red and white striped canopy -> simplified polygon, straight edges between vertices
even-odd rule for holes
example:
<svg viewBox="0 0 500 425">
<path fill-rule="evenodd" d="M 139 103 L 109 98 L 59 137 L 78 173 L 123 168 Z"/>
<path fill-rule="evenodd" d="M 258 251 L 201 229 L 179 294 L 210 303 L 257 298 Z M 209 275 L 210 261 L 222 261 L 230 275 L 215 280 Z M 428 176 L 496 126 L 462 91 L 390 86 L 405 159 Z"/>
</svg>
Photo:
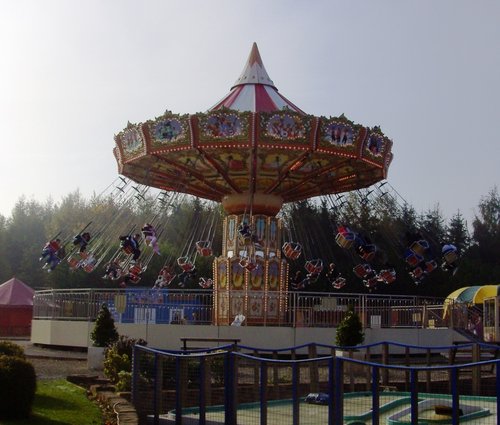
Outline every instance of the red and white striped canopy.
<svg viewBox="0 0 500 425">
<path fill-rule="evenodd" d="M 249 201 L 254 214 L 276 215 L 283 202 L 294 202 L 322 195 L 345 192 L 369 186 L 385 178 L 392 159 L 392 141 L 385 136 L 378 127 L 370 128 L 355 123 L 344 117 L 317 117 L 305 113 L 279 93 L 264 67 L 256 44 L 254 43 L 246 65 L 230 92 L 206 113 L 178 115 L 167 110 L 163 115 L 142 123 L 129 125 L 115 137 L 116 146 L 114 151 L 120 173 L 139 183 L 165 190 L 178 191 L 223 203 L 226 212 L 237 214 L 247 212 Z"/>
<path fill-rule="evenodd" d="M 208 110 L 211 111 L 218 110 L 225 107 L 231 109 L 240 111 L 261 112 L 272 112 L 287 109 L 301 114 L 305 114 L 303 111 L 279 93 L 272 80 L 270 79 L 264 66 L 256 43 L 254 43 L 247 62 L 240 76 L 236 81 L 230 92 L 221 100 Z"/>
</svg>

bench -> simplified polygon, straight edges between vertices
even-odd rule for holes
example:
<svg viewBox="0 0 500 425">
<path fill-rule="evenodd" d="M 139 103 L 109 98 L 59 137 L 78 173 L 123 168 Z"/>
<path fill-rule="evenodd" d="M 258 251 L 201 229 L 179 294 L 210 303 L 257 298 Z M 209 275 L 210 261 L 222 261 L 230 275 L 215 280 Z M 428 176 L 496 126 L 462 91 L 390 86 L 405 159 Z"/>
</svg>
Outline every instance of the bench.
<svg viewBox="0 0 500 425">
<path fill-rule="evenodd" d="M 208 348 L 206 347 L 188 347 L 188 342 L 198 342 L 196 343 L 202 342 L 221 343 L 231 343 L 235 348 L 241 341 L 241 339 L 235 338 L 215 338 L 193 337 L 181 337 L 180 339 L 182 343 L 182 347 L 181 347 L 183 351 L 187 351 L 189 349 L 193 349 Z"/>
</svg>

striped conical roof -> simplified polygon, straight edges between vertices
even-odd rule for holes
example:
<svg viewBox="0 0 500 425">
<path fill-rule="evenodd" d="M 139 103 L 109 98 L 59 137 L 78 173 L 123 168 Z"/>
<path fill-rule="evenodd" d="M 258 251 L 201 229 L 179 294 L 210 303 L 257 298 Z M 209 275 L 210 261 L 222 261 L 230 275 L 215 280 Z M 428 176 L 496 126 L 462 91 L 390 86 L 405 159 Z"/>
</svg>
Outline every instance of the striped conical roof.
<svg viewBox="0 0 500 425">
<path fill-rule="evenodd" d="M 211 111 L 226 108 L 242 111 L 259 112 L 270 112 L 288 109 L 303 114 L 303 111 L 279 93 L 273 82 L 270 78 L 264 66 L 256 43 L 254 43 L 246 64 L 240 76 L 236 81 L 230 92 L 221 100 L 209 110 Z"/>
</svg>

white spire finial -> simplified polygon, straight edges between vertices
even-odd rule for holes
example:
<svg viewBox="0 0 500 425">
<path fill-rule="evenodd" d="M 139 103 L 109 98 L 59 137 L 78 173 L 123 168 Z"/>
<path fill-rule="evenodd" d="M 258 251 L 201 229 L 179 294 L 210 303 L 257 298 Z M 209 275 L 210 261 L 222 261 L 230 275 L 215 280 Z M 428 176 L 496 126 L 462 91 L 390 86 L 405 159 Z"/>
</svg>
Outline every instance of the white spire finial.
<svg viewBox="0 0 500 425">
<path fill-rule="evenodd" d="M 276 89 L 272 80 L 270 79 L 264 66 L 256 43 L 254 42 L 249 56 L 246 64 L 240 76 L 236 81 L 232 88 L 233 88 L 239 85 L 252 84 L 261 84 L 270 86 Z"/>
</svg>

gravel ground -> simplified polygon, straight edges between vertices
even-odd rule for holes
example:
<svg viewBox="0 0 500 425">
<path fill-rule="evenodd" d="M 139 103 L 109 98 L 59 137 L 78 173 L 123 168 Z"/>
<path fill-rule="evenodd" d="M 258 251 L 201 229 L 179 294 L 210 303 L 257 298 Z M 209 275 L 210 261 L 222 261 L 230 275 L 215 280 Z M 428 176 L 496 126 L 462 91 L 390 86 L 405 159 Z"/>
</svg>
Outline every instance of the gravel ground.
<svg viewBox="0 0 500 425">
<path fill-rule="evenodd" d="M 102 372 L 90 371 L 87 366 L 87 353 L 81 351 L 47 348 L 34 345 L 28 340 L 8 340 L 23 347 L 28 360 L 32 363 L 35 369 L 38 379 L 56 379 L 65 378 L 69 375 L 79 374 L 88 375 L 97 375 L 103 377 Z"/>
<path fill-rule="evenodd" d="M 33 364 L 38 379 L 42 380 L 47 379 L 65 379 L 68 375 L 81 374 L 85 375 L 89 374 L 98 375 L 93 371 L 89 371 L 87 367 L 87 361 L 79 359 L 49 358 L 38 358 L 28 357 L 28 360 Z"/>
</svg>

